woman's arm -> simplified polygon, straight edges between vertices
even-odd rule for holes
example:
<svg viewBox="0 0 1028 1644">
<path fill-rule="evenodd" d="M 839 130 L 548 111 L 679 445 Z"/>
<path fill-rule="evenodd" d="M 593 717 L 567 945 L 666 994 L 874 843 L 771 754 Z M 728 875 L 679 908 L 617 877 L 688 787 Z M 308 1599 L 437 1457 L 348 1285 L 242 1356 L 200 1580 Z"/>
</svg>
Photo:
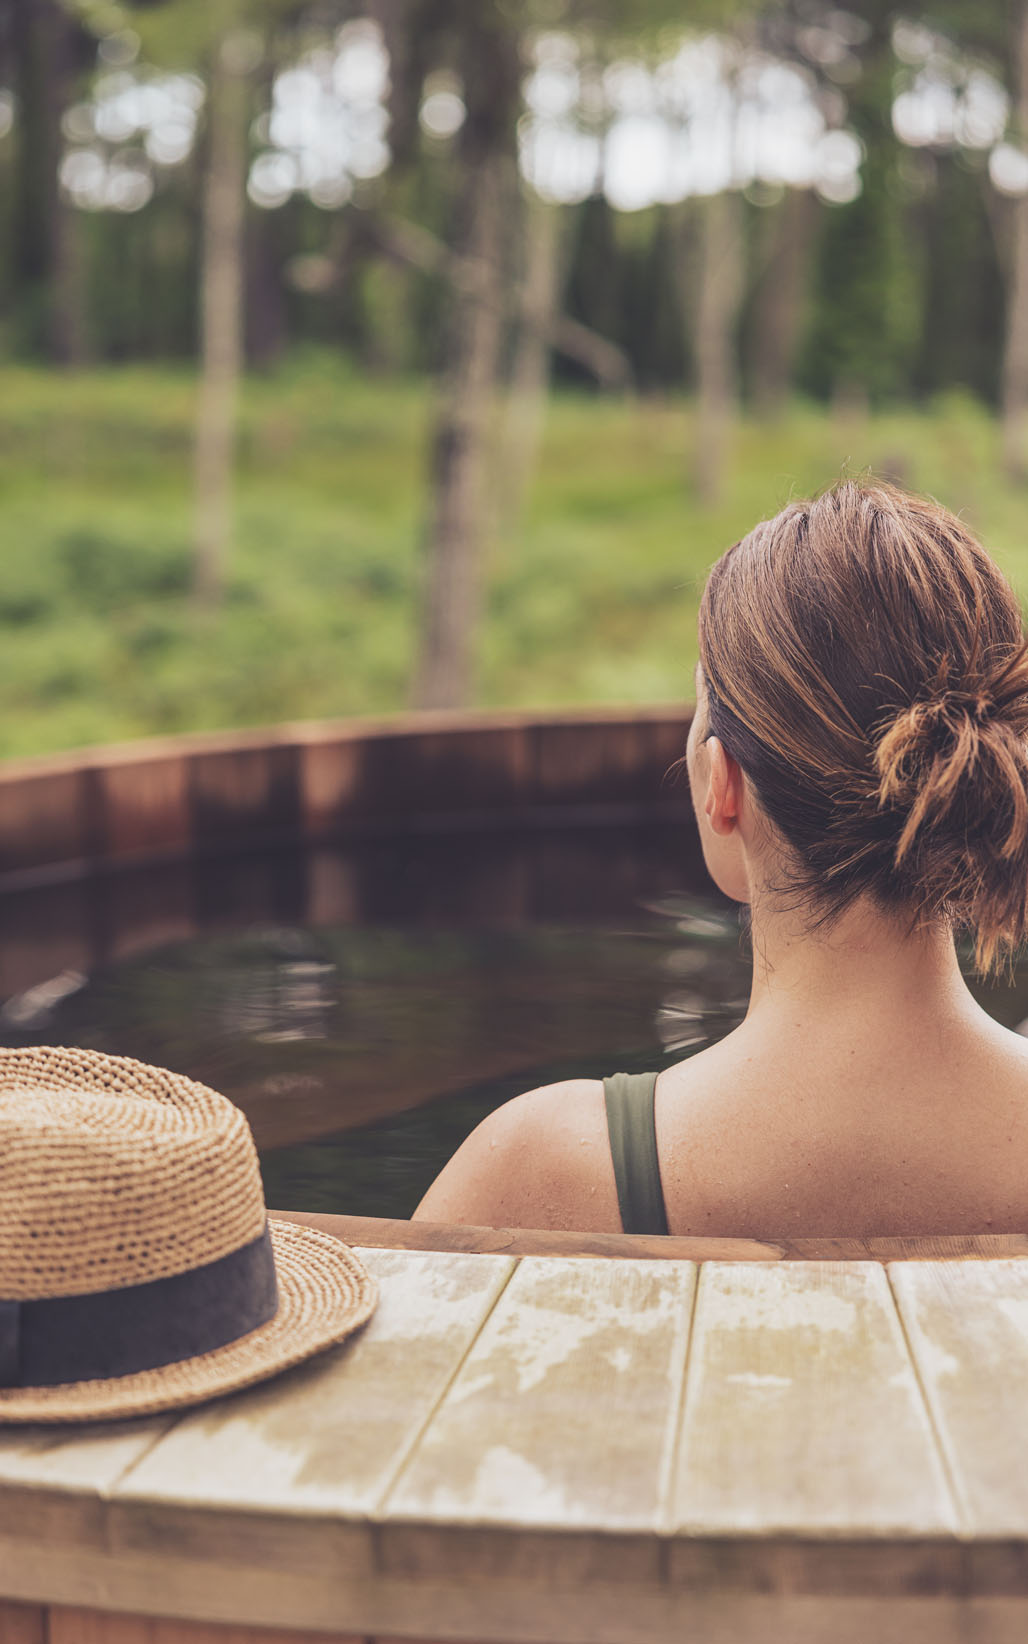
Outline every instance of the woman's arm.
<svg viewBox="0 0 1028 1644">
<path fill-rule="evenodd" d="M 582 1078 L 535 1089 L 501 1106 L 484 1119 L 442 1170 L 415 1211 L 413 1219 L 484 1226 L 619 1232 L 621 1225 L 608 1139 L 602 1083 Z"/>
</svg>

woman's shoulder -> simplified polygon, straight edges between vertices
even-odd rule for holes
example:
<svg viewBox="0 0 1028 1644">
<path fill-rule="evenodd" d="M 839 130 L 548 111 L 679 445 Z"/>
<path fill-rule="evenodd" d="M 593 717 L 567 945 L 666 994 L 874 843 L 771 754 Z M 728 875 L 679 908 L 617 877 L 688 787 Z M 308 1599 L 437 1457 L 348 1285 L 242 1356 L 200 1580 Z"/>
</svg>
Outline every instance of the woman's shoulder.
<svg viewBox="0 0 1028 1644">
<path fill-rule="evenodd" d="M 621 1226 L 609 1146 L 602 1080 L 572 1078 L 532 1089 L 497 1108 L 479 1124 L 439 1175 L 415 1212 L 415 1219 L 489 1226 L 514 1226 L 615 1232 Z"/>
</svg>

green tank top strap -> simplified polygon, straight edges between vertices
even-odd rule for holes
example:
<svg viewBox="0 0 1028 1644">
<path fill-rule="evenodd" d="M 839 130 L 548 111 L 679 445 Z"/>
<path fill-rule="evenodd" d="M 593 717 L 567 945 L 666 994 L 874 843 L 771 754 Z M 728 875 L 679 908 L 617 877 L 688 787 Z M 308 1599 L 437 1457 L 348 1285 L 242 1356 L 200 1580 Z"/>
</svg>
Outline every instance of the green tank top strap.
<svg viewBox="0 0 1028 1644">
<path fill-rule="evenodd" d="M 636 1234 L 667 1234 L 669 1230 L 659 1168 L 654 1113 L 656 1073 L 633 1075 L 618 1073 L 603 1080 L 609 1137 L 623 1231 Z"/>
</svg>

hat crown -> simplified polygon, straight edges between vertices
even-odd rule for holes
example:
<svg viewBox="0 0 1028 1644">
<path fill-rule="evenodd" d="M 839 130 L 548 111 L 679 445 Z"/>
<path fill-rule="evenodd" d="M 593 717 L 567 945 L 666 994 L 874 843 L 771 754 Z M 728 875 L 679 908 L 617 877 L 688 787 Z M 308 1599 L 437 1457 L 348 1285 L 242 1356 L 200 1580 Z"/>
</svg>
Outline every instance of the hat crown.
<svg viewBox="0 0 1028 1644">
<path fill-rule="evenodd" d="M 86 1294 L 137 1285 L 189 1271 L 220 1259 L 259 1237 L 266 1220 L 257 1154 L 245 1116 L 224 1097 L 184 1077 L 132 1061 L 85 1051 L 0 1051 L 0 1298 L 23 1300 Z"/>
</svg>

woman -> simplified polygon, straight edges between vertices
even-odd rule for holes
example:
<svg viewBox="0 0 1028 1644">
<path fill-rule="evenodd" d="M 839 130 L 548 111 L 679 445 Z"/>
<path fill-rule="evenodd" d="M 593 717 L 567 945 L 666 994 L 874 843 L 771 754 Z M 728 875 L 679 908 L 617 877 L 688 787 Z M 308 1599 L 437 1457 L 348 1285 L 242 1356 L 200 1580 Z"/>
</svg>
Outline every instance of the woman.
<svg viewBox="0 0 1028 1644">
<path fill-rule="evenodd" d="M 721 891 L 750 907 L 754 964 L 746 1020 L 722 1041 L 647 1081 L 573 1079 L 524 1094 L 487 1117 L 443 1170 L 416 1212 L 423 1219 L 489 1225 L 760 1237 L 786 1233 L 856 1236 L 1022 1230 L 1028 1223 L 1028 1042 L 994 1022 L 971 998 L 957 964 L 954 931 L 970 930 L 980 971 L 994 970 L 1025 935 L 1028 894 L 1028 658 L 1017 600 L 1000 572 L 959 520 L 936 504 L 884 487 L 844 482 L 813 503 L 794 503 L 727 552 L 712 571 L 701 603 L 697 706 L 685 756 L 706 865 Z"/>
</svg>

